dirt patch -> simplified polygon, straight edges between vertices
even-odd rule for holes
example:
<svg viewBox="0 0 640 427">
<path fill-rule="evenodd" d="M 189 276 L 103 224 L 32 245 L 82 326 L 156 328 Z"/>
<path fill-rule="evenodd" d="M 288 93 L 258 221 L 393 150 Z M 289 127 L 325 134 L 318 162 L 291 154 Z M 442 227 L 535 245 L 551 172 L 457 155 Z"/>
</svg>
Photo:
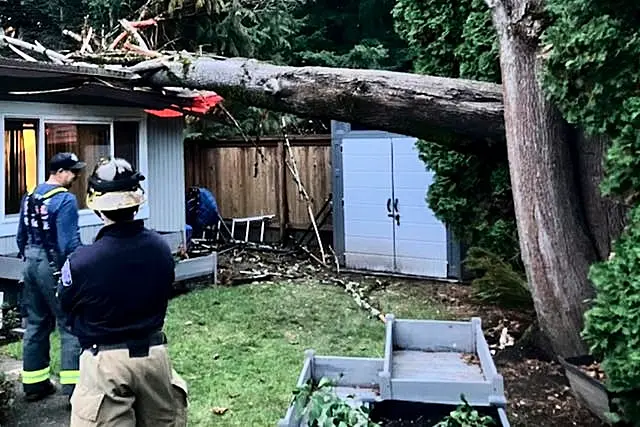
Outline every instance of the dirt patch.
<svg viewBox="0 0 640 427">
<path fill-rule="evenodd" d="M 451 411 L 455 410 L 455 406 L 409 402 L 385 401 L 380 403 L 374 404 L 371 413 L 371 418 L 383 427 L 432 427 L 449 415 Z M 495 420 L 497 425 L 498 415 L 495 409 L 478 410 L 481 416 L 489 416 Z"/>
</svg>

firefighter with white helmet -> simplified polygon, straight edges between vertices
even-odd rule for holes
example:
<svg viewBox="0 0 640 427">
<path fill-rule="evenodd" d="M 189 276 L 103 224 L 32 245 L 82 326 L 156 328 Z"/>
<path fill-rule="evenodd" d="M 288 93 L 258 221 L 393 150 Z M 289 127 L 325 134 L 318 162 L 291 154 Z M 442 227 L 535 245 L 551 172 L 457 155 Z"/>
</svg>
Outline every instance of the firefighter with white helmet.
<svg viewBox="0 0 640 427">
<path fill-rule="evenodd" d="M 146 198 L 140 184 L 145 178 L 121 157 L 100 160 L 89 180 L 86 204 L 105 222 L 93 244 L 78 249 L 63 266 L 57 294 L 62 307 L 67 314 L 72 331 L 78 338 L 83 349 L 80 359 L 80 378 L 72 397 L 71 426 L 186 426 L 187 385 L 172 368 L 166 345 L 168 340 L 162 330 L 175 275 L 173 257 L 169 246 L 159 234 L 146 228 L 142 220 L 136 220 L 135 215 Z"/>
</svg>

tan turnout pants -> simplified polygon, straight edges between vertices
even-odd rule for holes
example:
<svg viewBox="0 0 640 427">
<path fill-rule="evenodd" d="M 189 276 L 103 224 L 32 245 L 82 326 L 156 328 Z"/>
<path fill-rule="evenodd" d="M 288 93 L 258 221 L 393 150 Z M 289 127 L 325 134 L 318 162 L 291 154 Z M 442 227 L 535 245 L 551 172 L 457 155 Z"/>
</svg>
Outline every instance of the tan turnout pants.
<svg viewBox="0 0 640 427">
<path fill-rule="evenodd" d="M 185 427 L 187 423 L 188 396 L 186 383 L 172 368 L 166 345 L 150 347 L 149 356 L 130 358 L 128 349 L 102 350 L 96 355 L 85 349 L 80 358 L 80 379 L 72 396 L 71 427 L 117 426 L 122 427 Z"/>
</svg>

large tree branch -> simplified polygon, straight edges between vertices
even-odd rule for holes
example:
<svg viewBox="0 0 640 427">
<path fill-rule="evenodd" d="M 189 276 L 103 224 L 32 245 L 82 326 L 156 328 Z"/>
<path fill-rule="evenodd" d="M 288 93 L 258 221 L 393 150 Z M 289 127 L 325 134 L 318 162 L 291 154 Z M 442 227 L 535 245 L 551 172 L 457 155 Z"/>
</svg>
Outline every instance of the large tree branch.
<svg viewBox="0 0 640 427">
<path fill-rule="evenodd" d="M 504 143 L 504 124 L 501 85 L 468 80 L 444 78 L 388 71 L 318 67 L 302 67 L 280 66 L 245 58 L 182 57 L 145 61 L 130 69 L 141 74 L 149 84 L 156 86 L 180 86 L 195 89 L 215 91 L 225 98 L 236 100 L 245 104 L 306 117 L 332 119 L 359 124 L 374 129 L 390 131 L 434 141 L 461 144 L 481 141 Z M 487 144 L 475 144 L 484 150 Z"/>
</svg>

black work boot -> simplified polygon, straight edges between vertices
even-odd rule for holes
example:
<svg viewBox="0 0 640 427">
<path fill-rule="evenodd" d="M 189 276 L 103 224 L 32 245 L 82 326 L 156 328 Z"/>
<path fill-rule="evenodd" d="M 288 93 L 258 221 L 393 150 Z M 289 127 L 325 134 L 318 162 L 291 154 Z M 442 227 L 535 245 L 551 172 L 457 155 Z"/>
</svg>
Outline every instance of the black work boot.
<svg viewBox="0 0 640 427">
<path fill-rule="evenodd" d="M 55 393 L 57 390 L 52 382 L 48 380 L 39 390 L 32 392 L 25 393 L 25 400 L 29 402 L 35 402 L 43 399 Z"/>
</svg>

